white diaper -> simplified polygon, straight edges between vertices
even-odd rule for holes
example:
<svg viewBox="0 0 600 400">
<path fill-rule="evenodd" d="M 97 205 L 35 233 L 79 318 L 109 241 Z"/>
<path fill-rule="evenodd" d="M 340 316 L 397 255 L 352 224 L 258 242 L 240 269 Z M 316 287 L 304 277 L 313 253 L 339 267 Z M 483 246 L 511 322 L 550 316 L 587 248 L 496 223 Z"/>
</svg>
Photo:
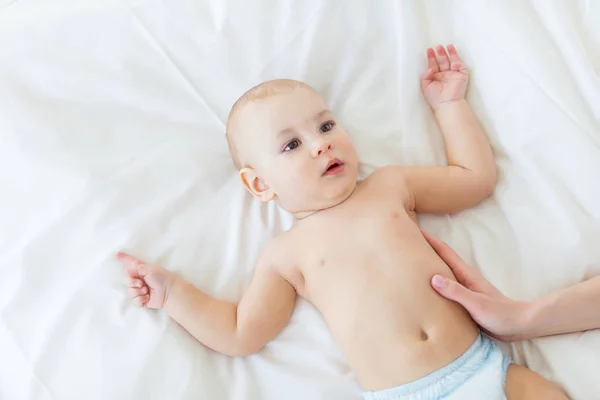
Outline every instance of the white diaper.
<svg viewBox="0 0 600 400">
<path fill-rule="evenodd" d="M 364 392 L 363 397 L 367 400 L 428 400 L 447 399 L 468 400 L 472 399 L 505 400 L 504 387 L 507 368 L 511 361 L 510 357 L 505 356 L 497 345 L 482 332 L 471 347 L 460 357 L 450 364 L 424 377 L 401 386 L 374 392 Z"/>
</svg>

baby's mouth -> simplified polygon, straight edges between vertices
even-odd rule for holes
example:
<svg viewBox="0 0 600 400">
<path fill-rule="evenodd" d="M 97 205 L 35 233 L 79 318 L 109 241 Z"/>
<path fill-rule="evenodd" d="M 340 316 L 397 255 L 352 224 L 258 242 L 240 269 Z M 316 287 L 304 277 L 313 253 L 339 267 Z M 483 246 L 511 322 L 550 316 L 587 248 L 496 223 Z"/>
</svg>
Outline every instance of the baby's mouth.
<svg viewBox="0 0 600 400">
<path fill-rule="evenodd" d="M 333 159 L 328 163 L 326 168 L 323 174 L 321 175 L 325 176 L 332 175 L 336 175 L 342 172 L 344 168 L 344 163 L 342 162 L 338 159 Z"/>
</svg>

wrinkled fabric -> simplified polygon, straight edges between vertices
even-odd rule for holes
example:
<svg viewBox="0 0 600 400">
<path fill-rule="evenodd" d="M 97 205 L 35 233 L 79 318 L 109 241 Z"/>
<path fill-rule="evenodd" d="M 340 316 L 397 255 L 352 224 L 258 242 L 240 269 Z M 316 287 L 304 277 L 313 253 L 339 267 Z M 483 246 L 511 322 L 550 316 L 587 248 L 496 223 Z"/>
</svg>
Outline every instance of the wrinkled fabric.
<svg viewBox="0 0 600 400">
<path fill-rule="evenodd" d="M 426 70 L 425 48 L 438 44 L 454 43 L 472 72 L 467 98 L 491 141 L 500 178 L 493 196 L 474 208 L 452 215 L 420 217 L 422 228 L 446 241 L 510 297 L 527 300 L 600 273 L 600 178 L 600 84 L 600 6 L 593 1 L 348 1 L 342 2 L 302 1 L 84 0 L 20 0 L 0 2 L 0 393 L 0 399 L 70 400 L 205 399 L 360 399 L 362 390 L 318 313 L 305 302 L 299 302 L 289 326 L 259 354 L 244 358 L 228 358 L 205 348 L 161 312 L 137 309 L 125 294 L 123 266 L 113 260 L 114 252 L 123 248 L 139 258 L 168 267 L 219 299 L 238 302 L 249 282 L 259 250 L 273 236 L 290 226 L 291 218 L 272 204 L 259 204 L 244 191 L 228 153 L 223 129 L 231 105 L 244 91 L 263 80 L 287 77 L 306 81 L 322 93 L 357 146 L 363 177 L 383 164 L 444 165 L 444 140 L 420 91 L 419 78 Z M 507 349 L 515 359 L 558 383 L 576 400 L 595 398 L 600 392 L 600 333 L 594 331 L 518 343 Z"/>
</svg>

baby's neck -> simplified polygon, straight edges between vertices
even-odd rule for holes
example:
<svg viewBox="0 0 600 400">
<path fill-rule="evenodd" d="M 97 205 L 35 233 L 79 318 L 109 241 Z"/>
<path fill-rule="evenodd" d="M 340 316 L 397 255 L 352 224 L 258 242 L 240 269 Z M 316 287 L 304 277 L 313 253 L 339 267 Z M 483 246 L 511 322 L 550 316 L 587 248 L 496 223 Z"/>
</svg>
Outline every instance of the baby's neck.
<svg viewBox="0 0 600 400">
<path fill-rule="evenodd" d="M 291 213 L 295 221 L 297 221 L 305 219 L 323 210 L 331 208 L 332 207 L 328 207 L 328 208 L 319 209 L 311 211 L 305 211 L 295 212 Z"/>
<path fill-rule="evenodd" d="M 290 212 L 294 218 L 294 221 L 298 221 L 303 220 L 318 213 L 329 210 L 333 209 L 345 203 L 349 199 L 350 199 L 355 192 L 358 185 L 358 183 L 347 195 L 340 199 L 339 199 L 331 204 L 318 208 L 310 210 L 310 209 L 305 210 L 301 211 Z"/>
</svg>

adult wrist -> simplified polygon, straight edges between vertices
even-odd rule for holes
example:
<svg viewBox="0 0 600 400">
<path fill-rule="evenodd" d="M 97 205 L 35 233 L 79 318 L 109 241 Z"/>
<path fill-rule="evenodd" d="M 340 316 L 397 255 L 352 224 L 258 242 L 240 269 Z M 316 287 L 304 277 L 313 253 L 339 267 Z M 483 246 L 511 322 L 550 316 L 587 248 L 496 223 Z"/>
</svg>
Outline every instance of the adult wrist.
<svg viewBox="0 0 600 400">
<path fill-rule="evenodd" d="M 538 335 L 536 333 L 538 320 L 538 316 L 540 311 L 540 305 L 538 300 L 520 302 L 519 308 L 517 314 L 516 323 L 515 340 L 525 340 L 534 338 Z"/>
</svg>

